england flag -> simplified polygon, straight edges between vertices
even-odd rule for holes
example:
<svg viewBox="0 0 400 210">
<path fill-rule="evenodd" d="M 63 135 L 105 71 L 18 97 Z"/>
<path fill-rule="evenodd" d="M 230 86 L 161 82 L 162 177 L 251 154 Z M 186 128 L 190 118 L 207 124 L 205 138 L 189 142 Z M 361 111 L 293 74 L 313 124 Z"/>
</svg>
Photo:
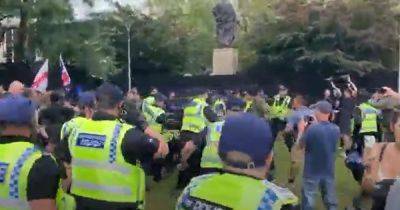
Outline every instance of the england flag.
<svg viewBox="0 0 400 210">
<path fill-rule="evenodd" d="M 45 92 L 47 88 L 48 84 L 48 75 L 49 71 L 48 60 L 47 58 L 39 70 L 35 77 L 32 85 L 32 89 L 36 90 L 40 92 Z"/>
<path fill-rule="evenodd" d="M 61 69 L 61 76 L 63 87 L 68 87 L 71 83 L 71 79 L 69 75 L 63 60 L 62 57 L 61 53 L 60 56 L 60 65 L 59 65 Z"/>
</svg>

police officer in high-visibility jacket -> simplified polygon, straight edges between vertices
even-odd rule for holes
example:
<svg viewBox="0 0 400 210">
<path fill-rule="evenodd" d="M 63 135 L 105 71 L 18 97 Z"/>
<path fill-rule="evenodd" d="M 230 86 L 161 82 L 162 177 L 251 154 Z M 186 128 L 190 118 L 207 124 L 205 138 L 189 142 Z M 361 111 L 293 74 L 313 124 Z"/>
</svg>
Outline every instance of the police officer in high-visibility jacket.
<svg viewBox="0 0 400 210">
<path fill-rule="evenodd" d="M 223 125 L 224 125 L 224 119 L 213 123 L 210 123 L 207 127 L 207 131 L 206 144 L 203 150 L 201 162 L 201 174 L 217 172 L 221 171 L 223 165 L 221 160 L 218 155 L 218 147 L 221 134 Z M 239 98 L 230 98 L 227 102 L 227 116 L 231 116 L 243 112 L 246 104 L 245 101 Z"/>
<path fill-rule="evenodd" d="M 198 175 L 200 172 L 200 165 L 202 148 L 204 147 L 206 132 L 206 127 L 208 123 L 216 122 L 218 118 L 206 101 L 208 94 L 207 90 L 203 89 L 195 89 L 193 91 L 195 96 L 193 100 L 185 106 L 183 115 L 182 124 L 180 135 L 180 142 L 182 142 L 181 159 L 181 163 L 178 167 L 180 170 L 178 180 L 177 188 L 181 188 L 185 187 L 192 177 Z"/>
<path fill-rule="evenodd" d="M 37 122 L 36 111 L 37 107 L 34 102 L 19 95 L 10 95 L 0 99 L 0 124 L 1 122 L 0 135 L 0 210 L 56 210 L 56 195 L 59 188 L 60 175 L 56 161 L 49 155 L 43 153 L 34 143 Z"/>
<path fill-rule="evenodd" d="M 162 128 L 163 124 L 165 121 L 166 115 L 164 110 L 165 106 L 165 102 L 167 98 L 163 95 L 159 93 L 157 93 L 154 97 L 154 102 L 152 105 L 148 105 L 144 106 L 143 111 L 144 116 L 150 127 L 150 128 L 159 133 L 162 133 Z"/>
<path fill-rule="evenodd" d="M 270 120 L 271 118 L 271 126 L 273 134 L 273 137 L 276 138 L 277 134 L 284 129 L 286 124 L 285 120 L 289 113 L 290 109 L 291 98 L 288 94 L 288 90 L 285 86 L 281 85 L 279 87 L 279 94 L 275 95 L 270 106 L 269 115 Z"/>
<path fill-rule="evenodd" d="M 237 115 L 227 117 L 224 125 L 222 129 L 222 134 L 219 144 L 218 153 L 223 163 L 223 171 L 219 173 L 215 173 L 199 176 L 192 179 L 190 183 L 185 189 L 179 199 L 176 206 L 176 210 L 209 209 L 255 210 L 284 210 L 293 209 L 298 203 L 298 198 L 291 192 L 287 189 L 278 186 L 265 180 L 272 158 L 273 138 L 268 123 L 264 120 L 249 113 L 242 113 Z"/>
<path fill-rule="evenodd" d="M 226 114 L 227 110 L 226 109 L 226 105 L 224 99 L 223 100 L 222 96 L 217 95 L 212 107 L 214 112 L 216 113 L 219 118 L 219 119 L 223 119 L 223 118 Z"/>
<path fill-rule="evenodd" d="M 380 115 L 380 111 L 372 106 L 368 102 L 364 102 L 359 105 L 356 109 L 354 116 L 354 138 L 355 142 L 354 142 L 357 146 L 357 148 L 362 156 L 363 151 L 366 141 L 373 141 L 369 143 L 371 144 L 375 143 L 375 141 L 379 140 L 379 131 L 378 120 Z"/>
<path fill-rule="evenodd" d="M 165 143 L 145 136 L 141 130 L 123 122 L 119 118 L 122 109 L 123 93 L 118 87 L 108 83 L 106 83 L 97 88 L 96 93 L 96 108 L 92 119 L 77 117 L 64 124 L 61 133 L 64 156 L 70 159 L 66 158 L 66 164 L 71 165 L 72 177 L 72 183 L 70 187 L 71 194 L 75 197 L 77 209 L 144 209 L 145 178 L 144 173 L 139 163 L 141 159 L 149 157 L 164 157 L 168 152 L 168 148 Z"/>
</svg>

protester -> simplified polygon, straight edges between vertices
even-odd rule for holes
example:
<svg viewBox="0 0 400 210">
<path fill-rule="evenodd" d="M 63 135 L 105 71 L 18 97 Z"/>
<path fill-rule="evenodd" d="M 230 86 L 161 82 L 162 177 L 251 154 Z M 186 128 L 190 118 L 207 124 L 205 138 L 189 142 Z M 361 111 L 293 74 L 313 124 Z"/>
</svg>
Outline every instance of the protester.
<svg viewBox="0 0 400 210">
<path fill-rule="evenodd" d="M 369 145 L 365 152 L 364 158 L 365 166 L 366 170 L 362 182 L 362 188 L 366 191 L 372 193 L 374 199 L 373 210 L 384 209 L 386 202 L 386 197 L 390 189 L 390 187 L 400 176 L 400 164 L 392 164 L 394 163 L 398 163 L 400 160 L 400 112 L 395 112 L 391 124 L 391 128 L 394 133 L 395 138 L 395 142 L 386 143 L 377 143 L 373 145 Z"/>
<path fill-rule="evenodd" d="M 39 116 L 39 123 L 43 125 L 60 124 L 61 124 L 71 119 L 75 116 L 75 112 L 72 108 L 66 107 L 64 106 L 64 102 L 65 98 L 64 93 L 61 91 L 52 91 L 50 95 L 50 106 L 45 108 L 40 111 Z"/>
<path fill-rule="evenodd" d="M 24 91 L 24 84 L 19 81 L 13 81 L 10 85 L 9 84 L 8 93 L 13 94 L 22 94 Z"/>
<path fill-rule="evenodd" d="M 305 120 L 309 123 L 315 119 L 313 110 L 309 109 L 307 106 L 307 100 L 301 95 L 297 95 L 293 100 L 292 106 L 293 112 L 288 116 L 287 121 L 286 127 L 284 131 L 284 140 L 289 152 L 292 153 L 292 149 L 292 148 L 295 143 L 295 141 L 298 137 L 298 130 L 297 128 L 300 121 Z M 295 181 L 300 165 L 302 158 L 298 157 L 294 154 L 291 155 L 291 166 L 289 172 L 288 184 L 293 185 Z M 295 153 L 297 151 L 293 151 Z"/>
<path fill-rule="evenodd" d="M 299 137 L 298 144 L 296 145 L 296 149 L 301 150 L 305 149 L 305 157 L 302 190 L 302 210 L 311 210 L 315 209 L 315 198 L 319 187 L 326 209 L 331 210 L 337 209 L 337 202 L 335 186 L 335 160 L 336 146 L 340 136 L 340 131 L 338 127 L 329 121 L 329 117 L 333 110 L 331 104 L 326 101 L 321 101 L 314 105 L 315 111 L 316 122 L 307 123 L 303 120 L 300 121 L 298 125 Z"/>
<path fill-rule="evenodd" d="M 274 142 L 269 126 L 266 121 L 248 113 L 244 113 L 228 117 L 223 127 L 220 141 L 218 149 L 218 153 L 223 163 L 223 172 L 205 175 L 194 178 L 185 189 L 180 197 L 176 206 L 176 210 L 205 209 L 245 209 L 249 210 L 264 209 L 268 209 L 285 210 L 294 209 L 298 201 L 295 195 L 288 190 L 277 186 L 265 180 L 267 174 L 273 157 L 272 150 Z"/>
<path fill-rule="evenodd" d="M 135 104 L 136 108 L 137 109 L 139 110 L 141 106 L 142 102 L 141 103 L 141 98 L 137 88 L 135 87 L 132 88 L 132 89 L 128 91 L 126 96 L 126 100 L 131 102 Z"/>
<path fill-rule="evenodd" d="M 347 87 L 343 92 L 343 95 L 340 101 L 339 110 L 337 117 L 338 126 L 339 126 L 341 134 L 341 140 L 342 138 L 344 149 L 346 150 L 347 154 L 351 148 L 352 144 L 352 140 L 351 138 L 352 134 L 351 121 L 353 117 L 353 113 L 355 108 L 356 103 L 355 98 L 354 99 L 356 93 Z"/>
<path fill-rule="evenodd" d="M 377 91 L 371 98 L 369 102 L 372 106 L 380 110 L 381 110 L 382 119 L 380 125 L 380 127 L 382 134 L 381 140 L 384 142 L 390 142 L 394 141 L 394 138 L 393 133 L 390 128 L 390 123 L 393 116 L 394 110 L 396 108 L 400 107 L 400 99 L 396 98 L 396 94 L 392 89 L 388 88 L 381 88 L 383 89 Z"/>
</svg>

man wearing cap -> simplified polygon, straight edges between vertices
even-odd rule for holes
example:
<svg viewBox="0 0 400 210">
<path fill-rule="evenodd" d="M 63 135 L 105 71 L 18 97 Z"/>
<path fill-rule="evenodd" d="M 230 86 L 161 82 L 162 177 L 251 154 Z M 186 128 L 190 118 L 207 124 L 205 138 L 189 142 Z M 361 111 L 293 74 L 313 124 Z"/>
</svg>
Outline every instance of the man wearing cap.
<svg viewBox="0 0 400 210">
<path fill-rule="evenodd" d="M 60 177 L 57 164 L 51 156 L 43 154 L 34 143 L 37 123 L 36 106 L 34 102 L 20 95 L 8 95 L 0 100 L 0 198 L 0 209 L 45 210 L 56 210 L 56 204 L 55 200 Z"/>
<path fill-rule="evenodd" d="M 176 209 L 180 210 L 201 209 L 222 209 L 245 210 L 267 209 L 282 210 L 293 209 L 294 205 L 297 205 L 298 199 L 293 193 L 286 189 L 277 186 L 265 180 L 273 156 L 272 152 L 273 142 L 271 131 L 266 121 L 248 113 L 243 113 L 227 118 L 223 127 L 221 137 L 219 144 L 218 152 L 223 164 L 223 172 L 200 176 L 193 179 L 183 192 L 178 201 Z"/>
<path fill-rule="evenodd" d="M 144 172 L 137 162 L 148 157 L 163 157 L 168 153 L 168 149 L 165 143 L 157 140 L 151 139 L 144 135 L 140 129 L 120 121 L 119 117 L 122 108 L 123 94 L 119 87 L 106 83 L 97 88 L 96 93 L 96 109 L 91 120 L 81 117 L 75 118 L 64 124 L 61 134 L 63 141 L 63 149 L 66 163 L 72 167 L 72 183 L 69 190 L 76 200 L 77 209 L 88 209 L 92 210 L 103 209 L 144 209 L 144 199 L 145 181 Z"/>
<path fill-rule="evenodd" d="M 302 192 L 302 210 L 315 210 L 315 197 L 319 187 L 326 209 L 331 210 L 337 209 L 337 202 L 335 186 L 335 163 L 337 144 L 340 138 L 340 131 L 338 126 L 330 122 L 329 119 L 333 109 L 331 104 L 326 101 L 321 101 L 313 106 L 315 114 L 316 121 L 309 125 L 302 119 L 298 124 L 299 138 L 295 150 L 301 150 L 305 149 L 305 155 Z"/>
</svg>

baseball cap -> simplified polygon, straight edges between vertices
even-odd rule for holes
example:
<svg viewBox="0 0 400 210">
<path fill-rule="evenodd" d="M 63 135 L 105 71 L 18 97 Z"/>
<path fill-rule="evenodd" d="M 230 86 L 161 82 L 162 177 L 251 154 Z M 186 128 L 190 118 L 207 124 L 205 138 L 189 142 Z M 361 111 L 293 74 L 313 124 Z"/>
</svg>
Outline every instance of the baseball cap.
<svg viewBox="0 0 400 210">
<path fill-rule="evenodd" d="M 90 91 L 86 91 L 88 92 L 83 92 L 79 94 L 78 103 L 81 106 L 94 106 L 96 98 L 95 93 Z"/>
<path fill-rule="evenodd" d="M 310 108 L 318 111 L 325 114 L 329 114 L 332 113 L 333 109 L 332 105 L 327 101 L 323 100 L 324 101 L 320 101 L 315 104 L 311 106 L 310 107 Z"/>
<path fill-rule="evenodd" d="M 252 114 L 248 113 L 240 113 L 240 114 L 228 117 L 225 122 L 223 127 L 219 144 L 219 154 L 226 154 L 233 151 L 240 152 L 246 154 L 251 157 L 253 163 L 256 168 L 264 166 L 266 158 L 272 150 L 274 142 L 270 128 L 269 124 L 264 120 Z M 233 167 L 242 168 L 247 168 L 249 164 L 241 163 L 227 163 Z"/>
<path fill-rule="evenodd" d="M 5 97 L 0 99 L 0 122 L 20 124 L 30 124 L 35 114 L 37 107 L 36 103 L 31 100 L 20 95 L 8 95 Z"/>
</svg>

